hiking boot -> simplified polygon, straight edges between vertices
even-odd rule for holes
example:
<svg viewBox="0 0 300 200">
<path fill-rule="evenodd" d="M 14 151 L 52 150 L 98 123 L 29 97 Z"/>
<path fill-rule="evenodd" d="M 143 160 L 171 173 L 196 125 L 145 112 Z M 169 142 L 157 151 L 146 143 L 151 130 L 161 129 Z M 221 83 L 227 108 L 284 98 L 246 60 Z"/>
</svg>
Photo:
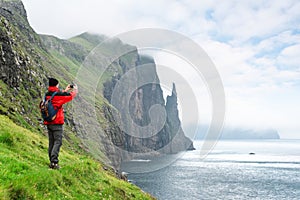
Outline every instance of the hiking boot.
<svg viewBox="0 0 300 200">
<path fill-rule="evenodd" d="M 58 163 L 51 163 L 49 167 L 52 169 L 60 170 L 58 169 L 60 169 L 60 165 L 59 167 Z"/>
</svg>

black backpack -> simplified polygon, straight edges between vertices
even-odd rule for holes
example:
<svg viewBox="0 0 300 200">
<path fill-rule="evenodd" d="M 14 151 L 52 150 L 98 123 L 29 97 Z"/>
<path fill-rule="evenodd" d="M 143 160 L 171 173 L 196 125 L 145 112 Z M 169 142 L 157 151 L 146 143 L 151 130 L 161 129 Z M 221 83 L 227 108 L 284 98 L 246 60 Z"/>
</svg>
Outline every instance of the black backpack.
<svg viewBox="0 0 300 200">
<path fill-rule="evenodd" d="M 54 96 L 55 96 L 57 92 L 54 92 L 51 97 L 50 99 L 46 100 L 46 94 L 44 98 L 40 103 L 40 105 L 39 105 L 42 117 L 44 120 L 45 121 L 49 122 L 53 121 L 56 117 L 57 111 L 59 110 L 54 109 L 54 107 L 52 103 L 52 100 Z"/>
</svg>

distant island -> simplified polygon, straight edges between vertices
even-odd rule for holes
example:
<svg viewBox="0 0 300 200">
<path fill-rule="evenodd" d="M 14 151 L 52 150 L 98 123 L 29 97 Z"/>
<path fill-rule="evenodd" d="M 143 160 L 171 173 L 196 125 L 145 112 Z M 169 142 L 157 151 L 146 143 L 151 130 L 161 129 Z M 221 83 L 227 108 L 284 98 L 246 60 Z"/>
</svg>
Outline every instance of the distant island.
<svg viewBox="0 0 300 200">
<path fill-rule="evenodd" d="M 272 129 L 268 129 L 258 130 L 251 129 L 233 128 L 235 129 L 227 128 L 227 129 L 225 128 L 222 133 L 221 138 L 222 139 L 280 139 L 280 136 L 277 130 Z"/>
<path fill-rule="evenodd" d="M 225 127 L 222 131 L 220 138 L 222 140 L 240 140 L 259 139 L 280 139 L 280 136 L 277 130 L 273 129 L 253 129 L 238 127 Z M 204 127 L 199 127 L 197 132 L 195 136 L 195 140 L 200 140 L 204 139 L 208 129 L 208 126 L 202 126 Z"/>
</svg>

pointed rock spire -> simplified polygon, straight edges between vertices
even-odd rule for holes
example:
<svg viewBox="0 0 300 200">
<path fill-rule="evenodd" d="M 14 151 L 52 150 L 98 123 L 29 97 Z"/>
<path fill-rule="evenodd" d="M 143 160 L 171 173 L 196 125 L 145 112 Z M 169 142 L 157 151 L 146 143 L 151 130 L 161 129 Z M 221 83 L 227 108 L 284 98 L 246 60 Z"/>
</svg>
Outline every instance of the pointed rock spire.
<svg viewBox="0 0 300 200">
<path fill-rule="evenodd" d="M 173 83 L 172 88 L 172 96 L 175 96 L 177 100 L 177 95 L 175 83 Z"/>
</svg>

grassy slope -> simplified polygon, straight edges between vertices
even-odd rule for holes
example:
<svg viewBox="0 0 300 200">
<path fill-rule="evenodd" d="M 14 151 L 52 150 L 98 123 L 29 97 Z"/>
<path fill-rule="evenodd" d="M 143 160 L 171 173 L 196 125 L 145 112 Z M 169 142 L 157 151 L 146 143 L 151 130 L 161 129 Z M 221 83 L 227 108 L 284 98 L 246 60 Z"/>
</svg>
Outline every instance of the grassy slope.
<svg viewBox="0 0 300 200">
<path fill-rule="evenodd" d="M 85 154 L 76 152 L 64 144 L 60 156 L 60 162 L 63 167 L 59 170 L 52 170 L 48 169 L 47 149 L 47 137 L 34 133 L 15 124 L 5 116 L 0 115 L 0 199 L 153 199 L 147 194 L 143 193 L 140 189 L 133 185 L 124 181 L 115 178 L 114 173 L 109 171 L 104 170 L 100 163 L 94 160 Z"/>
<path fill-rule="evenodd" d="M 0 195 L 0 199 L 117 199 L 152 199 L 149 195 L 145 194 L 137 187 L 114 177 L 114 173 L 103 170 L 101 163 L 92 159 L 88 152 L 81 149 L 82 143 L 69 126 L 65 125 L 65 131 L 67 140 L 65 140 L 60 157 L 62 168 L 60 171 L 48 170 L 47 147 L 47 139 L 43 134 L 42 128 L 37 121 L 40 117 L 37 106 L 40 100 L 39 95 L 37 91 L 41 90 L 42 95 L 45 89 L 37 84 L 45 81 L 45 77 L 50 75 L 59 78 L 62 89 L 74 79 L 80 64 L 60 54 L 56 51 L 46 50 L 41 43 L 38 35 L 34 33 L 27 21 L 23 16 L 19 16 L 18 12 L 13 12 L 12 21 L 7 22 L 7 27 L 4 26 L 4 17 L 0 15 L 0 23 L 4 35 L 9 35 L 13 41 L 19 41 L 11 44 L 14 52 L 25 60 L 30 59 L 25 65 L 37 73 L 36 77 L 32 82 L 24 78 L 20 84 L 20 90 L 16 91 L 11 88 L 0 79 Z M 84 39 L 81 39 L 88 45 L 86 49 L 93 49 L 93 44 Z M 97 104 L 103 103 L 103 97 L 99 95 Z M 102 123 L 109 126 L 103 116 L 101 116 Z M 28 35 L 34 38 L 35 43 L 28 39 Z M 67 104 L 65 108 L 71 107 Z"/>
<path fill-rule="evenodd" d="M 102 35 L 103 36 L 96 34 L 98 35 L 94 34 L 87 33 L 83 33 L 79 35 L 71 38 L 70 37 L 69 41 L 75 43 L 82 45 L 82 46 L 89 51 L 92 51 L 98 44 L 107 39 L 107 37 Z"/>
</svg>

